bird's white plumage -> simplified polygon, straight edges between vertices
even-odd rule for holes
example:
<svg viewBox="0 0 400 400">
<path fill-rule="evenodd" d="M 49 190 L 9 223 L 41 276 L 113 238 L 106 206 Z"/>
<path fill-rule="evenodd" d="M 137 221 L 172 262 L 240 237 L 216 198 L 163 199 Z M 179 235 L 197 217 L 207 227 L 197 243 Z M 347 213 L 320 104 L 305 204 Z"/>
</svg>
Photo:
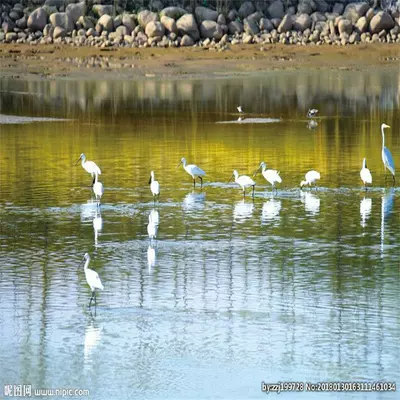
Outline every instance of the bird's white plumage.
<svg viewBox="0 0 400 400">
<path fill-rule="evenodd" d="M 153 224 L 155 225 L 159 225 L 159 213 L 156 209 L 152 209 L 150 213 L 151 219 Z"/>
<path fill-rule="evenodd" d="M 93 191 L 96 197 L 96 200 L 100 201 L 101 198 L 104 192 L 104 188 L 102 183 L 98 181 L 98 175 L 96 172 L 95 177 L 95 182 L 93 185 Z"/>
<path fill-rule="evenodd" d="M 366 166 L 366 158 L 364 158 L 363 161 L 363 165 L 361 170 L 360 171 L 360 176 L 365 186 L 367 183 L 371 184 L 372 182 L 372 176 L 370 171 Z"/>
<path fill-rule="evenodd" d="M 308 171 L 305 175 L 305 181 L 300 182 L 300 186 L 309 185 L 311 186 L 311 184 L 316 182 L 316 181 L 320 179 L 320 173 L 314 170 L 310 170 L 312 171 Z"/>
<path fill-rule="evenodd" d="M 183 158 L 182 157 L 181 162 L 183 165 L 183 167 L 188 174 L 192 176 L 192 179 L 195 179 L 197 177 L 201 177 L 205 176 L 205 172 L 200 168 L 196 165 L 192 164 L 187 164 L 187 162 L 185 158 Z"/>
<path fill-rule="evenodd" d="M 385 145 L 385 141 L 384 130 L 386 128 L 390 128 L 390 126 L 386 124 L 383 123 L 381 126 L 382 142 L 382 159 L 385 169 L 387 168 L 391 173 L 394 178 L 395 174 L 395 167 L 391 152 L 389 150 Z"/>
<path fill-rule="evenodd" d="M 241 105 L 237 106 L 237 109 L 239 113 L 244 113 L 241 106 L 239 106 Z"/>
<path fill-rule="evenodd" d="M 150 269 L 155 266 L 156 260 L 156 252 L 154 246 L 153 248 L 151 244 L 149 244 L 147 251 L 148 268 Z"/>
<path fill-rule="evenodd" d="M 160 193 L 160 187 L 159 182 L 155 180 L 155 178 L 154 171 L 151 171 L 150 184 L 150 189 L 153 195 L 154 196 L 158 196 Z"/>
<path fill-rule="evenodd" d="M 97 289 L 102 290 L 105 288 L 104 287 L 101 282 L 101 281 L 97 272 L 88 268 L 88 266 L 90 262 L 90 257 L 88 253 L 86 253 L 84 257 L 85 261 L 84 269 L 86 280 L 92 291 L 93 292 Z"/>
<path fill-rule="evenodd" d="M 84 153 L 82 153 L 79 158 L 78 161 L 81 160 L 81 164 L 84 169 L 93 176 L 96 174 L 100 175 L 101 173 L 101 171 L 99 167 L 92 161 L 86 161 L 86 157 Z"/>
<path fill-rule="evenodd" d="M 149 222 L 147 226 L 147 230 L 150 240 L 154 239 L 157 237 L 158 225 L 155 224 L 152 218 L 152 214 L 150 212 L 149 217 Z"/>
<path fill-rule="evenodd" d="M 318 114 L 319 110 L 317 109 L 309 109 L 307 113 L 307 116 L 310 118 L 314 117 Z"/>
<path fill-rule="evenodd" d="M 243 175 L 239 176 L 239 174 L 237 170 L 234 170 L 233 172 L 233 176 L 236 183 L 242 188 L 243 192 L 245 192 L 245 189 L 252 186 L 254 190 L 255 183 L 253 179 L 246 175 Z"/>
<path fill-rule="evenodd" d="M 277 183 L 282 183 L 282 179 L 279 174 L 279 171 L 272 169 L 267 169 L 265 162 L 261 162 L 259 167 L 257 171 L 256 172 L 261 169 L 263 177 L 274 187 L 276 182 Z"/>
</svg>

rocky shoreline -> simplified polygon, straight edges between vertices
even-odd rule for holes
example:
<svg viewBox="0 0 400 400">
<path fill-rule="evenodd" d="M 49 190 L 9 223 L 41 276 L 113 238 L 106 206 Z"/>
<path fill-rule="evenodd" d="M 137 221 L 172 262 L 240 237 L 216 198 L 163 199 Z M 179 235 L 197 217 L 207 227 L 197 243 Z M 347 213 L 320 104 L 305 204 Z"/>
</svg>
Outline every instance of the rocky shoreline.
<svg viewBox="0 0 400 400">
<path fill-rule="evenodd" d="M 88 6 L 86 1 L 66 0 L 34 0 L 34 3 L 44 3 L 39 8 L 25 7 L 23 1 L 11 0 L 0 6 L 1 18 L 0 43 L 28 44 L 32 45 L 61 43 L 78 47 L 86 46 L 104 48 L 121 47 L 134 48 L 157 47 L 165 48 L 178 47 L 204 47 L 213 50 L 224 51 L 232 45 L 250 44 L 254 43 L 264 45 L 277 43 L 299 45 L 343 45 L 363 43 L 400 43 L 400 4 L 393 10 L 384 11 L 365 2 L 345 4 L 338 2 L 331 6 L 323 0 L 301 0 L 298 4 L 287 6 L 280 0 L 269 2 L 244 1 L 238 9 L 215 10 L 210 6 L 185 7 L 177 6 L 164 7 L 160 0 L 152 3 L 152 10 L 144 9 L 130 11 L 111 5 L 95 4 Z"/>
</svg>

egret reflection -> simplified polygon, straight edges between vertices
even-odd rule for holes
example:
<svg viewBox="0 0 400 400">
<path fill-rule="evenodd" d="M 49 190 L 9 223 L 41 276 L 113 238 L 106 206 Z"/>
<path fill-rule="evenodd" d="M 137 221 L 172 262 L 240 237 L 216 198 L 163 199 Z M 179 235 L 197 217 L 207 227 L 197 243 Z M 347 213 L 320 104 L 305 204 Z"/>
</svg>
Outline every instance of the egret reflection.
<svg viewBox="0 0 400 400">
<path fill-rule="evenodd" d="M 95 243 L 95 247 L 97 247 L 98 243 L 98 237 L 103 227 L 103 220 L 101 215 L 100 208 L 99 211 L 96 210 L 96 214 L 94 218 L 93 219 L 93 224 Z"/>
<path fill-rule="evenodd" d="M 281 201 L 273 198 L 263 204 L 262 213 L 262 220 L 265 221 L 270 221 L 279 220 L 280 216 L 280 213 L 282 205 Z"/>
<path fill-rule="evenodd" d="M 253 202 L 247 202 L 246 203 L 244 199 L 235 204 L 234 209 L 233 215 L 236 222 L 240 222 L 245 220 L 251 217 L 253 213 L 254 207 L 254 206 Z"/>
<path fill-rule="evenodd" d="M 151 271 L 151 267 L 152 268 L 155 266 L 156 262 L 156 250 L 153 244 L 151 243 L 150 243 L 147 250 L 147 257 L 149 273 Z"/>
<path fill-rule="evenodd" d="M 384 246 L 385 232 L 385 221 L 386 221 L 391 217 L 394 201 L 394 189 L 393 187 L 386 191 L 382 197 L 381 210 L 381 255 L 383 255 Z"/>
<path fill-rule="evenodd" d="M 317 128 L 318 124 L 317 121 L 316 121 L 312 119 L 310 120 L 309 120 L 307 124 L 307 128 L 310 130 L 312 130 L 316 128 Z"/>
<path fill-rule="evenodd" d="M 194 189 L 192 192 L 188 193 L 185 197 L 183 201 L 183 208 L 188 210 L 195 209 L 199 209 L 204 208 L 204 203 L 206 195 L 206 193 L 201 191 L 202 192 L 196 192 Z"/>
<path fill-rule="evenodd" d="M 371 214 L 372 204 L 372 200 L 373 199 L 364 197 L 360 202 L 360 207 L 361 225 L 364 229 L 365 228 L 367 220 L 368 220 Z"/>
<path fill-rule="evenodd" d="M 319 213 L 320 209 L 320 199 L 314 194 L 310 192 L 302 191 L 300 191 L 301 200 L 302 202 L 305 206 L 305 211 L 310 214 L 312 215 L 316 215 Z"/>
<path fill-rule="evenodd" d="M 97 347 L 101 339 L 102 333 L 102 329 L 94 326 L 93 322 L 91 322 L 86 328 L 85 332 L 84 349 L 84 359 L 85 367 L 86 367 L 91 364 L 92 358 L 92 354 L 93 350 Z"/>
</svg>

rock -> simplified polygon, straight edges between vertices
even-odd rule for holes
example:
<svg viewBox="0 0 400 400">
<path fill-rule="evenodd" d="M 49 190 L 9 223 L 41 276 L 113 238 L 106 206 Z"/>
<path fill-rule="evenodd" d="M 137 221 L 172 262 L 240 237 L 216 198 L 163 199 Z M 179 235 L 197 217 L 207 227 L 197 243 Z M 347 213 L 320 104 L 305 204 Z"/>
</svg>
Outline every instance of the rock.
<svg viewBox="0 0 400 400">
<path fill-rule="evenodd" d="M 352 44 L 360 42 L 361 38 L 360 40 L 360 34 L 358 32 L 354 32 L 350 35 L 349 39 L 349 43 Z"/>
<path fill-rule="evenodd" d="M 383 30 L 388 31 L 393 28 L 395 24 L 393 19 L 389 13 L 382 11 L 380 11 L 371 19 L 370 24 L 370 30 L 371 34 L 378 33 Z"/>
<path fill-rule="evenodd" d="M 28 17 L 24 16 L 23 17 L 17 20 L 16 22 L 16 26 L 20 29 L 26 29 L 27 27 L 27 18 Z"/>
<path fill-rule="evenodd" d="M 169 32 L 173 32 L 177 33 L 178 31 L 176 23 L 174 19 L 170 17 L 164 16 L 161 17 L 161 22 L 166 30 Z"/>
<path fill-rule="evenodd" d="M 343 13 L 344 9 L 344 7 L 345 7 L 343 3 L 335 3 L 333 7 L 332 12 L 337 14 L 340 15 Z"/>
<path fill-rule="evenodd" d="M 48 19 L 48 15 L 43 8 L 39 8 L 35 10 L 29 15 L 27 26 L 30 30 L 35 31 L 39 30 L 42 31 L 46 25 Z"/>
<path fill-rule="evenodd" d="M 257 24 L 264 16 L 264 14 L 259 11 L 255 11 L 257 12 L 250 14 L 247 18 L 247 20 L 256 22 Z"/>
<path fill-rule="evenodd" d="M 370 8 L 368 4 L 364 2 L 360 2 L 362 3 L 351 3 L 347 5 L 345 9 L 343 14 L 344 18 L 349 20 L 353 23 L 357 23 L 355 22 L 360 18 L 365 15 L 369 8 Z"/>
<path fill-rule="evenodd" d="M 328 21 L 333 20 L 335 20 L 339 15 L 335 13 L 325 13 L 325 16 Z"/>
<path fill-rule="evenodd" d="M 225 16 L 223 14 L 219 14 L 217 19 L 217 23 L 221 25 L 226 25 L 227 23 Z"/>
<path fill-rule="evenodd" d="M 356 32 L 360 33 L 360 34 L 367 31 L 368 29 L 369 24 L 366 17 L 364 16 L 357 21 L 357 22 L 355 26 Z"/>
<path fill-rule="evenodd" d="M 47 24 L 43 29 L 43 34 L 44 36 L 48 36 L 52 37 L 53 36 L 54 28 L 52 24 Z"/>
<path fill-rule="evenodd" d="M 374 8 L 370 8 L 365 15 L 366 18 L 369 23 L 373 17 L 374 17 L 375 13 L 373 9 Z"/>
<path fill-rule="evenodd" d="M 158 13 L 157 15 L 156 13 L 146 10 L 140 11 L 137 17 L 140 26 L 144 29 L 149 22 L 154 21 L 159 21 Z"/>
<path fill-rule="evenodd" d="M 161 37 L 164 35 L 165 31 L 165 29 L 162 23 L 158 21 L 150 21 L 146 26 L 145 32 L 148 38 L 157 37 Z"/>
<path fill-rule="evenodd" d="M 199 6 L 195 8 L 195 17 L 198 24 L 206 20 L 215 21 L 217 21 L 218 16 L 217 12 L 208 8 Z"/>
<path fill-rule="evenodd" d="M 55 27 L 57 26 L 66 29 L 67 32 L 71 32 L 74 28 L 74 24 L 72 20 L 68 14 L 64 12 L 60 13 L 55 13 L 51 15 L 49 19 L 53 26 Z"/>
<path fill-rule="evenodd" d="M 273 18 L 270 20 L 274 28 L 277 29 L 279 26 L 282 20 L 281 18 Z"/>
<path fill-rule="evenodd" d="M 260 32 L 257 24 L 255 21 L 251 20 L 248 20 L 247 17 L 244 21 L 244 31 L 248 34 L 253 36 Z"/>
<path fill-rule="evenodd" d="M 9 14 L 9 18 L 13 20 L 14 21 L 15 21 L 21 18 L 23 14 L 24 13 L 20 13 L 22 12 L 16 10 L 12 10 Z"/>
<path fill-rule="evenodd" d="M 246 33 L 244 33 L 243 38 L 243 43 L 246 44 L 251 44 L 253 41 L 253 36 Z"/>
<path fill-rule="evenodd" d="M 311 27 L 312 22 L 311 17 L 307 14 L 301 14 L 296 17 L 294 17 L 293 24 L 293 29 L 303 32 L 307 29 Z"/>
<path fill-rule="evenodd" d="M 266 18 L 262 18 L 260 21 L 259 26 L 260 24 L 260 29 L 263 30 L 268 31 L 268 32 L 273 30 L 274 28 L 270 20 Z"/>
<path fill-rule="evenodd" d="M 320 12 L 317 11 L 317 12 L 312 13 L 310 17 L 311 17 L 312 21 L 316 22 L 321 21 L 326 21 L 326 19 L 325 15 Z"/>
<path fill-rule="evenodd" d="M 105 30 L 105 31 L 109 32 L 113 31 L 114 27 L 113 22 L 113 18 L 109 15 L 105 14 L 100 17 L 97 23 L 97 25 L 101 27 L 101 30 Z"/>
<path fill-rule="evenodd" d="M 76 23 L 82 15 L 83 16 L 84 16 L 86 9 L 85 3 L 84 2 L 80 2 L 80 3 L 73 4 L 69 4 L 66 8 L 66 14 L 67 12 L 70 16 L 74 24 L 75 23 Z"/>
<path fill-rule="evenodd" d="M 135 29 L 136 25 L 132 16 L 128 14 L 123 14 L 122 17 L 122 24 L 128 29 L 129 33 L 129 34 Z"/>
<path fill-rule="evenodd" d="M 315 4 L 313 4 L 309 1 L 307 0 L 303 0 L 299 2 L 297 10 L 298 14 L 306 14 L 310 15 L 314 10 L 313 11 L 313 6 L 315 6 Z"/>
<path fill-rule="evenodd" d="M 97 32 L 93 29 L 95 28 L 89 28 L 86 32 L 86 36 L 89 37 L 93 36 L 97 36 Z"/>
<path fill-rule="evenodd" d="M 177 20 L 187 13 L 188 12 L 184 9 L 179 7 L 175 7 L 171 6 L 173 7 L 167 7 L 163 9 L 160 13 L 160 17 L 164 16 L 172 18 L 175 20 Z"/>
<path fill-rule="evenodd" d="M 115 31 L 118 35 L 119 36 L 124 37 L 125 35 L 129 35 L 131 33 L 127 27 L 123 25 L 121 25 L 117 27 Z"/>
<path fill-rule="evenodd" d="M 94 28 L 94 24 L 92 20 L 89 17 L 85 16 L 81 16 L 78 20 L 77 22 L 82 28 L 88 30 L 86 29 Z"/>
<path fill-rule="evenodd" d="M 344 32 L 345 33 L 349 35 L 352 33 L 353 27 L 351 21 L 350 21 L 346 19 L 341 19 L 338 23 L 338 31 L 340 36 L 342 36 Z"/>
<path fill-rule="evenodd" d="M 251 14 L 255 12 L 255 8 L 251 1 L 245 1 L 240 7 L 238 12 L 239 16 L 243 19 L 247 17 Z"/>
<path fill-rule="evenodd" d="M 322 0 L 317 0 L 316 2 L 315 0 L 316 10 L 319 12 L 323 13 L 328 12 L 328 11 L 330 7 L 328 3 L 326 1 Z"/>
<path fill-rule="evenodd" d="M 111 5 L 103 5 L 95 4 L 97 5 L 93 5 L 92 10 L 95 16 L 100 17 L 107 14 L 108 15 L 113 15 L 113 6 Z"/>
<path fill-rule="evenodd" d="M 183 35 L 189 35 L 195 41 L 199 40 L 200 36 L 196 21 L 193 15 L 194 14 L 186 14 L 181 17 L 180 17 L 176 23 L 178 30 L 179 33 Z"/>
<path fill-rule="evenodd" d="M 182 37 L 180 44 L 180 45 L 185 47 L 188 46 L 193 46 L 195 43 L 191 36 L 190 36 L 186 34 Z"/>
<path fill-rule="evenodd" d="M 202 21 L 202 23 L 200 25 L 200 32 L 201 38 L 208 39 L 212 39 L 216 33 L 217 29 L 217 23 L 214 21 L 209 20 L 211 21 L 205 20 L 207 21 Z"/>
<path fill-rule="evenodd" d="M 237 21 L 233 21 L 228 24 L 228 31 L 230 35 L 233 35 L 237 33 L 242 33 L 243 31 L 243 25 L 241 22 Z"/>
<path fill-rule="evenodd" d="M 64 38 L 67 34 L 67 30 L 59 26 L 55 26 L 54 28 L 53 35 L 53 39 L 62 38 Z"/>
<path fill-rule="evenodd" d="M 138 32 L 135 38 L 135 40 L 139 45 L 143 45 L 145 42 L 146 44 L 148 39 L 144 32 Z"/>
<path fill-rule="evenodd" d="M 239 16 L 236 10 L 234 9 L 233 9 L 229 11 L 227 15 L 227 19 L 229 22 L 237 20 L 237 19 Z"/>
<path fill-rule="evenodd" d="M 267 12 L 270 18 L 270 19 L 277 18 L 283 18 L 284 14 L 285 16 L 284 10 L 284 6 L 281 0 L 276 0 L 267 8 Z"/>
<path fill-rule="evenodd" d="M 12 21 L 5 21 L 7 22 L 3 22 L 2 27 L 3 30 L 6 35 L 11 32 L 13 32 L 15 27 L 15 23 Z"/>
<path fill-rule="evenodd" d="M 120 15 L 116 16 L 113 20 L 114 29 L 115 29 L 121 25 L 122 25 L 122 17 L 123 16 Z"/>
<path fill-rule="evenodd" d="M 288 15 L 285 15 L 280 24 L 278 27 L 278 33 L 283 33 L 287 32 L 291 30 L 293 25 L 292 16 Z"/>
<path fill-rule="evenodd" d="M 5 34 L 5 40 L 9 42 L 14 41 L 18 39 L 18 37 L 17 33 L 13 32 L 9 32 Z"/>
<path fill-rule="evenodd" d="M 164 6 L 161 0 L 152 0 L 150 4 L 151 4 L 151 8 L 156 11 L 159 12 L 163 9 Z"/>
</svg>

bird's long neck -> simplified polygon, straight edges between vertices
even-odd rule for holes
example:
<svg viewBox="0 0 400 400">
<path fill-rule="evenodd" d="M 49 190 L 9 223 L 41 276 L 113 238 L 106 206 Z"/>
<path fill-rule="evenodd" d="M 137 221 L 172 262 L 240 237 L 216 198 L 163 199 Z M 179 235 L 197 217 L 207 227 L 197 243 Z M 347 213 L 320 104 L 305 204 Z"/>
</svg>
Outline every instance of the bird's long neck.
<svg viewBox="0 0 400 400">
<path fill-rule="evenodd" d="M 88 268 L 88 264 L 89 266 L 90 259 L 86 259 L 84 266 L 84 270 L 85 272 Z"/>
<path fill-rule="evenodd" d="M 95 183 L 98 183 L 98 174 L 96 171 L 95 176 Z"/>
<path fill-rule="evenodd" d="M 364 157 L 363 162 L 363 168 L 366 168 L 366 160 Z"/>
<path fill-rule="evenodd" d="M 86 157 L 84 156 L 82 156 L 81 161 L 82 167 L 86 161 Z"/>
<path fill-rule="evenodd" d="M 381 128 L 382 138 L 382 148 L 384 148 L 385 142 L 384 129 L 383 125 Z"/>
</svg>

